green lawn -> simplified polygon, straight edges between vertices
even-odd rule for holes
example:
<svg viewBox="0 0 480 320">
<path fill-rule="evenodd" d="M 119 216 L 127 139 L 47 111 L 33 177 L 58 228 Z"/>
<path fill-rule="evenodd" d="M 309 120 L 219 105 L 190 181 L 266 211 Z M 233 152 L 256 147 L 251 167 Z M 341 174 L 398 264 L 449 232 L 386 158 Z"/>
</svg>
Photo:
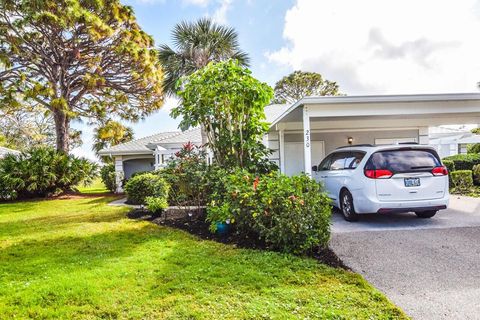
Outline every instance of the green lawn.
<svg viewBox="0 0 480 320">
<path fill-rule="evenodd" d="M 90 184 L 88 185 L 82 185 L 78 186 L 78 190 L 82 193 L 87 194 L 93 194 L 108 193 L 110 192 L 105 186 L 99 177 Z"/>
<path fill-rule="evenodd" d="M 125 217 L 126 208 L 106 206 L 112 197 L 92 197 L 84 199 L 27 201 L 18 203 L 0 204 L 0 318 L 73 319 L 113 318 L 130 319 L 291 319 L 400 319 L 406 316 L 358 275 L 321 265 L 314 260 L 275 253 L 241 249 L 209 241 L 203 241 L 184 232 L 144 222 L 130 220 Z"/>
</svg>

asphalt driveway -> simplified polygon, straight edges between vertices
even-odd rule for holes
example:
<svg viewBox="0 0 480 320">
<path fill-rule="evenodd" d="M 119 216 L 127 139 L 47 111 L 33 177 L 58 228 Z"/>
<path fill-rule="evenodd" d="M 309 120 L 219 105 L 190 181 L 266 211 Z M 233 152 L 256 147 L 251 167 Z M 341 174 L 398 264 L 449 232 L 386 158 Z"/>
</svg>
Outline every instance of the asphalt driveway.
<svg viewBox="0 0 480 320">
<path fill-rule="evenodd" d="M 414 319 L 480 319 L 480 199 L 452 196 L 449 209 L 440 212 L 431 219 L 419 219 L 413 214 L 399 214 L 387 216 L 373 215 L 364 216 L 359 222 L 351 223 L 347 222 L 337 213 L 333 218 L 331 247 L 343 261 L 355 271 L 360 273 Z"/>
</svg>

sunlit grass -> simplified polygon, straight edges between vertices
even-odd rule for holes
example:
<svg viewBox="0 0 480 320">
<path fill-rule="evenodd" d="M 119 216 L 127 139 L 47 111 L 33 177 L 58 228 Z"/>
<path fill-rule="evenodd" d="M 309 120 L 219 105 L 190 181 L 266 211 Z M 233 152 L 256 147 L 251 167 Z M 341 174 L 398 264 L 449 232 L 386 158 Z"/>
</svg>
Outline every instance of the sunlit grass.
<svg viewBox="0 0 480 320">
<path fill-rule="evenodd" d="M 315 260 L 262 251 L 245 250 L 209 241 L 203 241 L 184 232 L 126 218 L 126 208 L 107 206 L 112 197 L 93 197 L 84 199 L 31 201 L 5 204 L 0 204 L 0 318 L 36 318 L 83 319 L 106 318 L 137 319 L 336 319 L 389 319 L 404 318 L 403 314 L 382 295 L 358 275 L 318 264 Z"/>
<path fill-rule="evenodd" d="M 78 191 L 85 194 L 93 194 L 108 193 L 110 192 L 105 186 L 99 177 L 90 184 L 85 186 L 83 184 L 77 187 Z"/>
</svg>

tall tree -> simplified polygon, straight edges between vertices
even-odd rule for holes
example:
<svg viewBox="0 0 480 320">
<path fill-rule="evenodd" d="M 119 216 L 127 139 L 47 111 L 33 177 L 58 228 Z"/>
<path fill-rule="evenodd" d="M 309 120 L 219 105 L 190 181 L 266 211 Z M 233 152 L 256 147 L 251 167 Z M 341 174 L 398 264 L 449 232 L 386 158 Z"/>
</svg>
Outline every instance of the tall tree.
<svg viewBox="0 0 480 320">
<path fill-rule="evenodd" d="M 95 129 L 94 136 L 94 143 L 92 148 L 98 156 L 98 152 L 103 149 L 133 140 L 133 130 L 129 127 L 125 126 L 119 122 L 112 120 L 108 120 Z"/>
<path fill-rule="evenodd" d="M 25 150 L 40 145 L 48 145 L 54 147 L 56 142 L 55 135 L 55 126 L 50 112 L 45 108 L 39 107 L 33 108 L 28 105 L 16 107 L 4 105 L 0 110 L 0 134 L 3 138 L 5 146 L 20 150 Z M 69 133 L 70 150 L 81 145 L 81 131 L 71 129 Z"/>
<path fill-rule="evenodd" d="M 274 98 L 273 103 L 277 103 L 282 104 L 287 103 L 291 104 L 306 96 L 331 96 L 340 95 L 338 83 L 324 79 L 319 73 L 298 71 L 294 71 L 294 72 L 284 77 L 275 84 L 274 93 Z"/>
<path fill-rule="evenodd" d="M 0 71 L 0 105 L 16 103 L 28 104 L 32 108 L 43 107 L 51 112 L 55 125 L 57 150 L 68 151 L 70 126 L 71 121 L 82 117 L 100 121 L 115 115 L 124 119 L 137 120 L 160 108 L 163 102 L 161 82 L 163 77 L 153 39 L 140 28 L 135 19 L 133 11 L 130 7 L 121 5 L 119 0 L 48 0 L 36 1 L 14 0 L 0 0 L 0 63 L 3 67 Z"/>
<path fill-rule="evenodd" d="M 244 66 L 248 66 L 249 60 L 248 55 L 240 49 L 237 32 L 232 28 L 217 24 L 207 18 L 202 18 L 194 22 L 182 22 L 177 24 L 172 31 L 172 40 L 174 47 L 172 48 L 166 44 L 162 44 L 159 49 L 159 57 L 164 69 L 165 76 L 163 82 L 163 88 L 166 93 L 170 95 L 176 95 L 177 89 L 177 84 L 180 78 L 187 76 L 204 67 L 210 62 L 218 62 L 233 59 L 238 60 L 240 65 Z"/>
</svg>

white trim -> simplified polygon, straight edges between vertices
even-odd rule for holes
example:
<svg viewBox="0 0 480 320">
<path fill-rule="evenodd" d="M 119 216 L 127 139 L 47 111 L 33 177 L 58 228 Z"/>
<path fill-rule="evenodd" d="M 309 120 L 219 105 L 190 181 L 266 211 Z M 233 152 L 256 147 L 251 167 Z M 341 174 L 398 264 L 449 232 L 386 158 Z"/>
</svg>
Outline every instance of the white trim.
<svg viewBox="0 0 480 320">
<path fill-rule="evenodd" d="M 285 157 L 284 132 L 285 131 L 281 130 L 279 132 L 279 141 L 280 163 L 280 171 L 281 173 L 285 173 Z"/>
<path fill-rule="evenodd" d="M 359 132 L 380 131 L 393 131 L 414 130 L 419 130 L 419 127 L 397 127 L 395 128 L 354 128 L 346 129 L 348 128 L 342 129 L 312 129 L 309 131 L 313 134 L 314 133 L 326 133 L 347 132 L 351 131 L 354 132 Z M 285 134 L 296 134 L 303 133 L 303 130 L 283 130 L 281 131 Z"/>
<path fill-rule="evenodd" d="M 311 136 L 310 127 L 310 122 L 309 111 L 307 106 L 304 106 L 303 111 L 303 121 L 304 133 L 303 137 L 304 141 L 304 163 L 305 171 L 304 171 L 306 175 L 310 176 L 312 175 L 311 160 L 311 139 L 310 134 Z"/>
<path fill-rule="evenodd" d="M 350 104 L 371 103 L 369 104 L 378 103 L 407 102 L 449 101 L 480 101 L 480 94 L 476 93 L 449 93 L 445 94 L 422 94 L 400 95 L 381 95 L 359 96 L 335 96 L 313 97 L 306 97 L 299 100 L 293 104 L 273 121 L 271 122 L 270 127 L 272 127 L 280 121 L 288 114 L 300 106 L 304 106 L 310 104 Z M 451 113 L 456 113 L 453 109 Z"/>
</svg>

